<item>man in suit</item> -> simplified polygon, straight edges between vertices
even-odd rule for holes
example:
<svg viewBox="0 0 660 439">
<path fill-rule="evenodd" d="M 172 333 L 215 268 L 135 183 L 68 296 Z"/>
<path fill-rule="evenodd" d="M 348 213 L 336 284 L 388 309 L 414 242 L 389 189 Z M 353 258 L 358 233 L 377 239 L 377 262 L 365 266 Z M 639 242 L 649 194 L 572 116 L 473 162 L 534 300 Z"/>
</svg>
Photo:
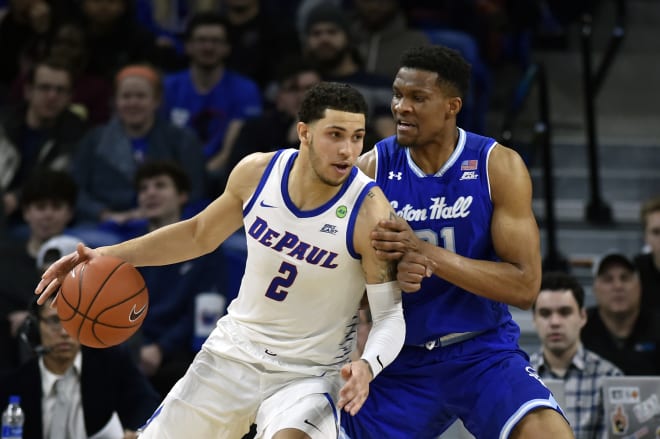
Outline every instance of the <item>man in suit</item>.
<svg viewBox="0 0 660 439">
<path fill-rule="evenodd" d="M 131 439 L 137 437 L 136 431 L 149 417 L 159 403 L 158 395 L 134 364 L 127 349 L 123 346 L 100 349 L 93 349 L 82 346 L 62 328 L 56 309 L 50 307 L 51 300 L 40 306 L 35 302 L 31 305 L 30 316 L 22 329 L 24 336 L 39 355 L 23 364 L 0 380 L 0 401 L 8 400 L 9 395 L 20 395 L 22 408 L 25 414 L 24 439 L 75 437 Z"/>
</svg>

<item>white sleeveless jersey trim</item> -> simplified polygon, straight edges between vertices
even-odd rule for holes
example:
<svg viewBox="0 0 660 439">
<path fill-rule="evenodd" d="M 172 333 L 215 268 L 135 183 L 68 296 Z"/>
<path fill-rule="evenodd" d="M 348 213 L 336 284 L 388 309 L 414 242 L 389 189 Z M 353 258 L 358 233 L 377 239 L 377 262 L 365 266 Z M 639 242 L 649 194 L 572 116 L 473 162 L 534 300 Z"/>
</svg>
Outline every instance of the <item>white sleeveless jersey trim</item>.
<svg viewBox="0 0 660 439">
<path fill-rule="evenodd" d="M 337 194 L 325 204 L 311 211 L 302 211 L 293 204 L 287 190 L 289 172 L 298 155 L 298 150 L 290 149 L 277 152 L 266 170 L 254 194 L 244 206 L 244 221 L 248 251 L 246 267 L 238 296 L 228 308 L 228 314 L 250 340 L 259 345 L 270 355 L 311 365 L 332 365 L 345 362 L 354 344 L 357 309 L 365 287 L 365 280 L 359 258 L 353 247 L 354 226 L 360 206 L 368 190 L 376 183 L 356 168 Z M 209 340 L 206 347 L 213 350 L 213 342 Z"/>
<path fill-rule="evenodd" d="M 486 175 L 487 183 L 489 198 L 492 203 L 492 189 L 491 184 L 490 175 L 488 171 L 489 167 L 488 164 L 490 160 L 490 156 L 494 148 L 497 144 L 497 142 L 493 142 L 488 148 L 487 154 L 486 167 L 485 166 L 486 171 Z"/>
</svg>

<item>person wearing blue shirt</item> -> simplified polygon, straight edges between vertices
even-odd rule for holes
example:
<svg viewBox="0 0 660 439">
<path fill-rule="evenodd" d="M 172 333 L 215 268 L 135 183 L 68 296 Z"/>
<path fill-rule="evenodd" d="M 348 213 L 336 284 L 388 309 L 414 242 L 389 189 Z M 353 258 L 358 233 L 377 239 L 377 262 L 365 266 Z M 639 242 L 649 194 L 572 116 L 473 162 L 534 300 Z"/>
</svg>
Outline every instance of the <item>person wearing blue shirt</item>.
<svg viewBox="0 0 660 439">
<path fill-rule="evenodd" d="M 458 128 L 455 122 L 469 83 L 470 67 L 457 51 L 441 46 L 431 45 L 412 48 L 404 52 L 392 89 L 391 109 L 396 123 L 396 135 L 380 141 L 358 161 L 358 166 L 377 181 L 397 214 L 371 233 L 371 242 L 381 258 L 399 261 L 397 278 L 404 292 L 403 303 L 406 331 L 404 347 L 394 362 L 371 382 L 369 395 L 362 409 L 354 416 L 344 413 L 341 419 L 344 432 L 352 438 L 435 438 L 459 418 L 476 438 L 573 438 L 573 433 L 556 401 L 530 364 L 528 355 L 517 345 L 520 332 L 508 309 L 509 305 L 529 310 L 538 294 L 541 277 L 540 237 L 531 204 L 532 189 L 530 176 L 519 154 L 496 141 Z"/>
<path fill-rule="evenodd" d="M 190 20 L 185 33 L 185 49 L 190 58 L 190 68 L 180 72 L 167 75 L 164 82 L 164 97 L 162 110 L 174 125 L 191 127 L 195 130 L 204 145 L 207 172 L 212 176 L 223 173 L 235 139 L 245 119 L 262 114 L 262 96 L 257 83 L 251 79 L 226 68 L 225 61 L 231 50 L 228 40 L 227 31 L 228 25 L 224 18 L 213 13 L 206 12 L 197 14 Z"/>
</svg>

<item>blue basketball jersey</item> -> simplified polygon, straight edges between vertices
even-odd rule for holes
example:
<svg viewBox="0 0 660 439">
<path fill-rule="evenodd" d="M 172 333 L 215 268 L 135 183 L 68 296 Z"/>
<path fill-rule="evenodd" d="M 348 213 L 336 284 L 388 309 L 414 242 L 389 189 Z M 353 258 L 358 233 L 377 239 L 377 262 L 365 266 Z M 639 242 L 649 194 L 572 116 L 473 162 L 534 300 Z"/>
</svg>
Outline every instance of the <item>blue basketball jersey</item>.
<svg viewBox="0 0 660 439">
<path fill-rule="evenodd" d="M 404 218 L 420 238 L 469 258 L 496 261 L 497 257 L 492 243 L 490 228 L 493 209 L 487 169 L 489 155 L 496 143 L 494 139 L 481 136 L 459 129 L 458 144 L 446 164 L 435 174 L 427 175 L 413 162 L 408 148 L 398 144 L 394 135 L 376 144 L 377 159 L 376 180 L 398 215 Z M 499 326 L 512 319 L 507 305 L 470 293 L 434 275 L 422 282 L 421 290 L 413 294 L 403 294 L 404 314 L 407 326 L 406 345 L 421 344 L 450 333 L 488 330 Z"/>
</svg>

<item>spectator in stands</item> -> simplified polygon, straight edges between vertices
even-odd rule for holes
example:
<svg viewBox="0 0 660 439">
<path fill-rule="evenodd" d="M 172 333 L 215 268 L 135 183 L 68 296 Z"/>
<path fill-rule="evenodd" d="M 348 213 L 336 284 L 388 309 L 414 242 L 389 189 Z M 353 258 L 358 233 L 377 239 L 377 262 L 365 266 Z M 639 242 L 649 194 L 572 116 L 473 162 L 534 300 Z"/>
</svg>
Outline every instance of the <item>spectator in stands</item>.
<svg viewBox="0 0 660 439">
<path fill-rule="evenodd" d="M 128 64 L 139 63 L 149 63 L 166 70 L 171 66 L 176 66 L 180 61 L 175 49 L 156 45 L 156 36 L 138 24 L 135 17 L 132 0 L 80 0 L 83 26 L 89 39 L 90 55 L 88 70 L 92 74 L 103 75 L 111 81 L 117 71 Z"/>
<path fill-rule="evenodd" d="M 584 291 L 578 280 L 571 275 L 559 272 L 548 272 L 543 275 L 539 294 L 532 308 L 533 321 L 541 343 L 541 350 L 530 355 L 530 362 L 542 379 L 550 378 L 563 380 L 565 389 L 565 403 L 562 408 L 575 434 L 576 439 L 602 438 L 608 421 L 604 413 L 602 389 L 602 377 L 622 375 L 621 371 L 610 362 L 583 347 L 580 341 L 580 332 L 587 320 L 584 304 Z"/>
<path fill-rule="evenodd" d="M 89 49 L 86 35 L 80 25 L 72 21 L 61 24 L 54 32 L 48 51 L 49 56 L 68 66 L 73 76 L 73 81 L 69 108 L 90 124 L 94 125 L 107 122 L 111 113 L 112 83 L 104 76 L 98 75 L 87 71 L 89 56 Z M 27 75 L 21 75 L 12 83 L 11 100 L 17 103 L 23 100 L 23 91 Z"/>
<path fill-rule="evenodd" d="M 158 111 L 161 100 L 162 88 L 160 76 L 156 70 L 146 65 L 128 65 L 116 75 L 116 93 L 115 97 L 116 115 L 109 123 L 96 128 L 83 138 L 74 161 L 73 174 L 79 186 L 80 192 L 78 207 L 79 221 L 95 223 L 109 221 L 121 224 L 129 220 L 142 218 L 142 214 L 137 205 L 133 181 L 137 167 L 147 159 L 170 159 L 179 162 L 193 181 L 191 193 L 191 203 L 200 203 L 204 192 L 202 147 L 196 136 L 190 129 L 177 127 L 160 117 Z"/>
<path fill-rule="evenodd" d="M 26 104 L 18 108 L 10 108 L 0 122 L 0 191 L 5 213 L 10 219 L 10 226 L 21 223 L 19 210 L 20 189 L 30 174 L 41 168 L 67 169 L 77 143 L 86 131 L 86 126 L 83 120 L 69 109 L 72 80 L 71 73 L 66 65 L 56 60 L 48 60 L 38 62 L 28 75 L 25 90 Z"/>
<path fill-rule="evenodd" d="M 408 27 L 406 16 L 400 6 L 400 0 L 354 0 L 355 12 L 352 23 L 352 29 L 361 57 L 365 60 L 364 67 L 365 71 L 373 73 L 389 78 L 394 78 L 398 70 L 399 59 L 404 50 L 411 47 L 429 44 L 429 39 L 422 31 Z"/>
<path fill-rule="evenodd" d="M 641 214 L 641 220 L 643 228 L 645 245 L 648 250 L 636 255 L 634 261 L 638 269 L 640 277 L 642 293 L 642 308 L 647 309 L 652 309 L 660 313 L 660 197 L 655 197 L 648 200 L 642 205 Z"/>
<path fill-rule="evenodd" d="M 232 169 L 243 157 L 254 152 L 265 152 L 288 147 L 298 147 L 299 141 L 297 132 L 298 112 L 305 92 L 320 81 L 320 76 L 313 68 L 298 57 L 292 57 L 283 60 L 279 65 L 275 90 L 275 96 L 273 108 L 269 108 L 261 115 L 253 118 L 247 119 L 238 136 L 230 158 L 228 162 L 228 169 Z"/>
<path fill-rule="evenodd" d="M 26 419 L 23 429 L 23 438 L 82 438 L 95 437 L 137 439 L 137 430 L 157 407 L 159 402 L 158 395 L 135 366 L 125 346 L 119 346 L 101 349 L 83 347 L 63 329 L 55 308 L 51 306 L 52 299 L 40 306 L 33 299 L 28 319 L 22 330 L 31 347 L 41 355 L 31 359 L 0 380 L 0 399 L 7 400 L 10 395 L 20 395 L 22 408 Z"/>
<path fill-rule="evenodd" d="M 300 54 L 300 43 L 297 32 L 292 26 L 283 25 L 279 17 L 268 15 L 263 6 L 265 0 L 225 0 L 223 12 L 228 24 L 227 33 L 231 51 L 227 60 L 227 67 L 254 80 L 264 92 L 267 86 L 276 76 L 276 69 L 285 56 Z"/>
<path fill-rule="evenodd" d="M 323 3 L 312 9 L 308 14 L 305 29 L 305 39 L 303 45 L 304 56 L 321 75 L 323 80 L 346 83 L 354 87 L 360 91 L 367 102 L 369 109 L 367 124 L 367 132 L 368 136 L 365 140 L 365 146 L 368 150 L 377 140 L 393 135 L 395 130 L 390 108 L 391 96 L 391 79 L 364 70 L 362 61 L 351 37 L 348 19 L 341 8 L 328 3 Z"/>
<path fill-rule="evenodd" d="M 246 119 L 260 114 L 262 110 L 262 97 L 257 84 L 250 79 L 226 68 L 225 62 L 230 52 L 226 20 L 217 14 L 208 12 L 194 15 L 189 22 L 184 36 L 186 51 L 190 58 L 190 68 L 179 73 L 168 75 L 165 79 L 165 97 L 162 110 L 175 125 L 192 127 L 196 132 L 204 145 L 207 172 L 211 179 L 211 195 L 219 193 L 217 186 L 217 177 L 223 174 L 236 137 Z"/>
<path fill-rule="evenodd" d="M 73 217 L 75 206 L 77 189 L 74 180 L 65 172 L 45 169 L 32 175 L 22 189 L 22 213 L 28 228 L 28 235 L 25 239 L 9 240 L 0 243 L 0 252 L 2 259 L 0 266 L 0 353 L 0 370 L 16 367 L 18 359 L 14 341 L 17 331 L 27 314 L 26 310 L 34 296 L 34 288 L 40 277 L 36 261 L 40 247 L 45 242 L 54 236 L 62 234 Z"/>
<path fill-rule="evenodd" d="M 142 341 L 140 352 L 140 367 L 163 398 L 186 371 L 197 350 L 193 350 L 194 310 L 196 293 L 218 291 L 223 287 L 221 275 L 223 266 L 218 250 L 202 257 L 172 265 L 139 268 L 145 280 L 149 293 L 149 312 L 141 327 L 139 337 Z M 176 222 L 182 219 L 182 211 L 190 191 L 190 181 L 187 175 L 176 163 L 167 161 L 155 161 L 143 164 L 137 171 L 135 179 L 138 203 L 147 221 L 135 236 L 149 232 Z"/>
<path fill-rule="evenodd" d="M 50 31 L 54 20 L 53 8 L 50 2 L 42 0 L 28 1 L 14 0 L 9 3 L 8 11 L 0 20 L 0 74 L 0 91 L 7 91 L 13 80 L 21 73 L 28 69 L 23 62 L 26 57 L 37 57 L 44 54 L 46 49 Z"/>
<path fill-rule="evenodd" d="M 582 330 L 581 337 L 584 346 L 610 361 L 618 367 L 627 375 L 660 375 L 660 320 L 653 310 L 641 307 L 641 292 L 639 275 L 633 262 L 620 252 L 612 251 L 601 257 L 594 266 L 593 292 L 598 304 L 587 311 L 587 323 Z"/>
</svg>

